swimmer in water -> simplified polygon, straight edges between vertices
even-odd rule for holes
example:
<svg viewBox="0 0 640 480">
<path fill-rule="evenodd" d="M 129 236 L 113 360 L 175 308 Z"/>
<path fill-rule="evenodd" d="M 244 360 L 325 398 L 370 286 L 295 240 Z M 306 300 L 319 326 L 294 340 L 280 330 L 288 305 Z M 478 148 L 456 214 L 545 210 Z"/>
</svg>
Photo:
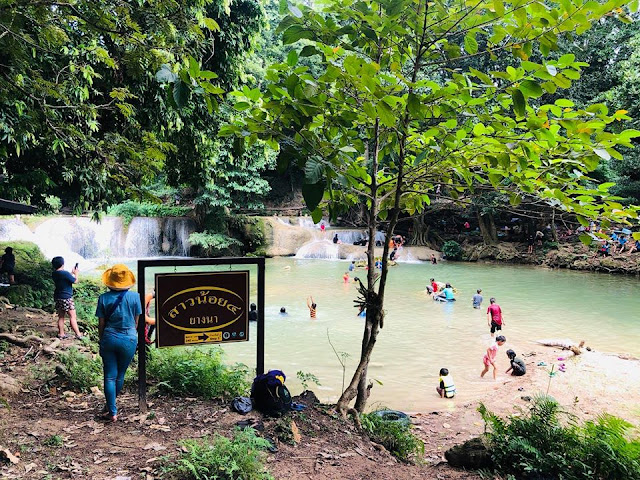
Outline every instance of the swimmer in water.
<svg viewBox="0 0 640 480">
<path fill-rule="evenodd" d="M 349 278 L 349 274 L 350 273 L 346 272 L 345 273 L 343 276 L 343 281 L 346 285 L 349 281 L 350 277 Z"/>
<path fill-rule="evenodd" d="M 283 316 L 287 316 L 288 314 L 285 307 L 281 307 L 280 310 L 280 315 Z"/>
<path fill-rule="evenodd" d="M 314 301 L 312 296 L 307 297 L 307 305 L 309 309 L 310 313 L 310 318 L 316 318 L 317 306 L 317 305 Z"/>
<path fill-rule="evenodd" d="M 249 321 L 256 321 L 258 320 L 258 316 L 257 307 L 255 303 L 251 303 L 250 306 L 250 310 L 248 315 L 249 319 Z"/>
</svg>

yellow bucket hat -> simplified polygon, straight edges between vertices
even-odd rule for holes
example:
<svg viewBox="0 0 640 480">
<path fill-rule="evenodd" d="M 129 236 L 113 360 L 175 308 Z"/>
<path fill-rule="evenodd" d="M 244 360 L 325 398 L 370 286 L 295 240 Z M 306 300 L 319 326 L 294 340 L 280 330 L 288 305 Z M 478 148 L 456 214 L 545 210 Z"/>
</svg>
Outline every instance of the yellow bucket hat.
<svg viewBox="0 0 640 480">
<path fill-rule="evenodd" d="M 108 287 L 115 290 L 126 290 L 132 287 L 136 282 L 135 276 L 127 266 L 123 264 L 115 264 L 114 266 L 104 272 L 102 276 L 102 282 Z"/>
</svg>

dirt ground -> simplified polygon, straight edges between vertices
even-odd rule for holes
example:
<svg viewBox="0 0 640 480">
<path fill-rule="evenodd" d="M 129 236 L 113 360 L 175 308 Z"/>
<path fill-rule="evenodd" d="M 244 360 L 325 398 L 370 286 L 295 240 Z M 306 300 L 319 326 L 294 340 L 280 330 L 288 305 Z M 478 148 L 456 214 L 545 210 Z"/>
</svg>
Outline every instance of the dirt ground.
<svg viewBox="0 0 640 480">
<path fill-rule="evenodd" d="M 386 480 L 422 479 L 480 479 L 478 474 L 450 468 L 442 457 L 447 448 L 482 433 L 484 424 L 476 410 L 480 399 L 495 412 L 503 415 L 516 414 L 525 409 L 531 397 L 549 386 L 549 366 L 564 357 L 567 371 L 552 377 L 550 392 L 574 414 L 587 419 L 607 410 L 638 424 L 640 417 L 640 365 L 637 360 L 590 352 L 574 357 L 559 349 L 534 346 L 524 356 L 529 373 L 523 378 L 503 376 L 496 381 L 487 380 L 487 398 L 444 400 L 439 411 L 412 413 L 413 430 L 425 443 L 425 454 L 422 465 L 401 464 L 383 448 L 359 433 L 351 423 L 336 417 L 330 406 L 311 406 L 278 420 L 264 418 L 256 411 L 244 416 L 230 411 L 228 404 L 191 398 L 151 396 L 147 414 L 139 414 L 135 392 L 129 391 L 119 398 L 120 418 L 116 424 L 107 424 L 97 419 L 105 400 L 100 392 L 84 393 L 73 392 L 64 384 L 44 385 L 32 375 L 32 367 L 56 361 L 41 350 L 56 336 L 52 316 L 24 310 L 10 310 L 0 314 L 0 331 L 21 335 L 38 334 L 46 340 L 26 347 L 11 346 L 0 359 L 0 397 L 6 400 L 0 406 L 0 477 L 19 479 L 159 479 L 161 464 L 176 457 L 180 451 L 179 440 L 216 434 L 229 435 L 238 421 L 252 418 L 264 427 L 259 433 L 272 441 L 278 452 L 268 453 L 267 466 L 275 478 L 285 480 L 373 479 Z M 301 437 L 294 442 L 291 433 L 293 421 Z M 66 339 L 58 348 L 63 349 L 78 343 Z M 608 372 L 616 372 L 616 381 L 609 381 Z M 13 386 L 14 394 L 6 393 Z"/>
</svg>

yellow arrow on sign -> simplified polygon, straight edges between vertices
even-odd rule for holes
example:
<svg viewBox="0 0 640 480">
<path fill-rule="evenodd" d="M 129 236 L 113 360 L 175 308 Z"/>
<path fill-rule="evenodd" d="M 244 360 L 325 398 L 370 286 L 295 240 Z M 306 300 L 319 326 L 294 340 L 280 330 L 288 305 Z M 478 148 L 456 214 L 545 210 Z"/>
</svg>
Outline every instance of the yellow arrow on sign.
<svg viewBox="0 0 640 480">
<path fill-rule="evenodd" d="M 204 332 L 200 333 L 184 334 L 184 344 L 204 343 L 211 342 L 222 341 L 222 332 Z"/>
</svg>

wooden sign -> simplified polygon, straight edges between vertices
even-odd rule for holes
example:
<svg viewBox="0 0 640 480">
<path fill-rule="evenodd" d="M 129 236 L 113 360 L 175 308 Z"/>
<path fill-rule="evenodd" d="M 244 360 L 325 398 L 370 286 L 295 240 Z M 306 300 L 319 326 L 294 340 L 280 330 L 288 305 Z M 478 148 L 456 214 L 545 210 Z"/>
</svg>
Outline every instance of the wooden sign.
<svg viewBox="0 0 640 480">
<path fill-rule="evenodd" d="M 249 285 L 249 271 L 230 271 L 226 272 L 200 272 L 155 274 L 157 325 L 157 347 L 166 347 L 201 344 L 209 344 L 247 341 L 249 336 L 248 313 Z"/>
</svg>

